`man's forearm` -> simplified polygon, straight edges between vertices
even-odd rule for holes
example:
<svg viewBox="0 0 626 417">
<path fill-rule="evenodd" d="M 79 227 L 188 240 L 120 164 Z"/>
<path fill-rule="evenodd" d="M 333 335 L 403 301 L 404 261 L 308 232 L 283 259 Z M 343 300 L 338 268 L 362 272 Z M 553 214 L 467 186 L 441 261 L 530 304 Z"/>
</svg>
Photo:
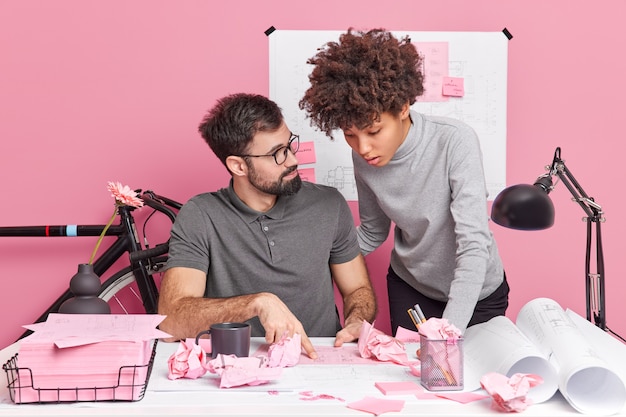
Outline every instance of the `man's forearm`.
<svg viewBox="0 0 626 417">
<path fill-rule="evenodd" d="M 375 318 L 377 311 L 377 305 L 375 295 L 371 287 L 360 287 L 344 298 L 344 321 L 345 325 L 353 323 L 360 323 L 365 320 L 371 323 Z"/>
<path fill-rule="evenodd" d="M 182 340 L 186 338 L 194 338 L 200 332 L 209 328 L 211 324 L 222 322 L 243 322 L 257 315 L 255 300 L 258 294 L 247 295 L 229 298 L 208 298 L 186 297 L 180 299 L 170 305 L 159 304 L 159 314 L 167 315 L 159 328 L 173 337 L 164 340 L 169 341 Z"/>
</svg>

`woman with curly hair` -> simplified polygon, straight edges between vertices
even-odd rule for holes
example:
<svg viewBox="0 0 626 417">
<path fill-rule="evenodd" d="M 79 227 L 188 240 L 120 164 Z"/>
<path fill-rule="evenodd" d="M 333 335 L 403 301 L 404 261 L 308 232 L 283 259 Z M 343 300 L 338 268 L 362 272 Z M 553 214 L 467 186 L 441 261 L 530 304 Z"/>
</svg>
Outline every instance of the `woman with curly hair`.
<svg viewBox="0 0 626 417">
<path fill-rule="evenodd" d="M 406 310 L 418 303 L 427 317 L 443 317 L 463 331 L 468 327 L 506 313 L 509 289 L 495 240 L 488 226 L 487 197 L 479 140 L 473 129 L 462 121 L 419 113 L 409 108 L 423 92 L 422 57 L 407 37 L 398 39 L 384 29 L 361 31 L 350 29 L 337 40 L 326 44 L 307 62 L 314 66 L 309 78 L 311 85 L 299 103 L 300 108 L 305 110 L 313 125 L 330 137 L 335 129 L 340 129 L 351 148 L 359 200 L 360 222 L 358 236 L 362 253 L 368 255 L 387 239 L 392 221 L 394 225 L 394 242 L 387 278 L 389 305 L 393 334 L 399 327 L 414 328 Z"/>
</svg>

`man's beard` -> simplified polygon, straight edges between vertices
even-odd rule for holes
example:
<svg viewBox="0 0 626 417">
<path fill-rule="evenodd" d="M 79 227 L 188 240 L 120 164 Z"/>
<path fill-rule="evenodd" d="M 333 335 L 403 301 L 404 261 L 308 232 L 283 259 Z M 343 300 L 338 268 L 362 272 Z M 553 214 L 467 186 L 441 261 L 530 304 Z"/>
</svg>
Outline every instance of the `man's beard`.
<svg viewBox="0 0 626 417">
<path fill-rule="evenodd" d="M 301 189 L 302 181 L 299 175 L 289 181 L 285 182 L 283 180 L 284 177 L 290 174 L 298 168 L 296 167 L 290 168 L 282 174 L 276 182 L 261 181 L 257 173 L 252 164 L 248 164 L 249 170 L 249 180 L 252 185 L 259 190 L 265 193 L 278 196 L 287 196 L 295 194 Z"/>
</svg>

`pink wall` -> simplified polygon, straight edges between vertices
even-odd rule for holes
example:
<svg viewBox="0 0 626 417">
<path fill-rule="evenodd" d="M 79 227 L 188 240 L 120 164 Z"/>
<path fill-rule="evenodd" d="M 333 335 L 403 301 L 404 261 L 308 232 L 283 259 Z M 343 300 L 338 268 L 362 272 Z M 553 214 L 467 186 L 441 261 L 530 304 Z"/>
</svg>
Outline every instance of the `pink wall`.
<svg viewBox="0 0 626 417">
<path fill-rule="evenodd" d="M 267 28 L 344 30 L 350 26 L 432 31 L 499 31 L 507 27 L 515 37 L 509 42 L 507 183 L 531 182 L 551 160 L 556 145 L 563 147 L 563 158 L 585 189 L 605 208 L 607 220 L 603 229 L 607 282 L 607 324 L 622 335 L 626 334 L 622 250 L 626 221 L 620 214 L 626 202 L 620 188 L 622 156 L 623 99 L 626 95 L 623 26 L 626 4 L 621 0 L 606 0 L 596 5 L 572 0 L 465 0 L 365 2 L 361 0 L 319 0 L 304 9 L 301 2 L 281 0 L 223 2 L 204 0 L 178 2 L 161 0 L 107 1 L 57 0 L 53 2 L 26 0 L 0 1 L 0 123 L 1 225 L 88 223 L 105 222 L 110 215 L 112 202 L 105 189 L 108 180 L 118 180 L 135 188 L 149 188 L 183 201 L 194 194 L 224 186 L 229 177 L 195 131 L 202 114 L 219 96 L 240 91 L 268 94 L 268 41 L 264 33 Z M 543 295 L 584 315 L 584 260 L 585 228 L 580 211 L 562 185 L 552 195 L 558 212 L 555 228 L 535 233 L 508 231 L 493 224 L 512 289 L 509 315 L 514 318 L 523 303 Z M 30 323 L 66 287 L 78 264 L 87 261 L 96 238 L 46 240 L 0 238 L 0 316 L 2 320 L 0 348 L 12 342 L 21 332 L 20 325 Z M 382 304 L 377 327 L 389 329 L 384 280 L 390 246 L 386 245 L 367 259 Z"/>
</svg>

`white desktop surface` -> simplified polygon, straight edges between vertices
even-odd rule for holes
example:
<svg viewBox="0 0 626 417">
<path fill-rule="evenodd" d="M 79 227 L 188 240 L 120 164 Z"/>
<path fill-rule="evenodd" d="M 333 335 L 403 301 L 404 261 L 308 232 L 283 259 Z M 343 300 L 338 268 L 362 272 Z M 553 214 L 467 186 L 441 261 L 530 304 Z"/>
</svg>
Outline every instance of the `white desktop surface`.
<svg viewBox="0 0 626 417">
<path fill-rule="evenodd" d="M 421 400 L 412 395 L 394 395 L 386 396 L 374 386 L 374 382 L 410 380 L 419 382 L 418 378 L 409 374 L 407 367 L 389 363 L 370 365 L 300 365 L 290 368 L 284 368 L 280 379 L 263 385 L 221 389 L 217 385 L 217 376 L 209 373 L 196 380 L 167 380 L 167 359 L 178 348 L 178 343 L 159 342 L 152 372 L 145 395 L 142 400 L 134 402 L 88 402 L 57 404 L 15 404 L 11 402 L 7 387 L 6 374 L 2 370 L 0 389 L 0 416 L 49 415 L 190 415 L 233 416 L 260 415 L 272 416 L 287 415 L 341 416 L 346 415 L 373 416 L 373 414 L 348 408 L 347 404 L 360 400 L 367 396 L 405 401 L 403 411 L 384 413 L 385 416 L 405 415 L 454 416 L 491 416 L 504 414 L 491 409 L 491 398 L 464 404 L 445 399 Z M 581 415 L 569 405 L 558 391 L 553 398 L 544 403 L 532 405 L 523 412 L 523 416 L 562 416 Z M 5 364 L 19 349 L 19 342 L 0 351 L 0 363 Z M 325 394 L 345 400 L 333 399 L 304 400 L 303 391 L 316 395 Z M 333 338 L 313 338 L 315 346 L 331 346 Z M 251 355 L 265 341 L 261 338 L 253 338 L 251 345 Z M 407 344 L 407 352 L 411 352 L 412 346 Z M 278 391 L 273 395 L 269 395 L 272 390 Z M 626 416 L 626 409 L 619 414 Z"/>
</svg>

